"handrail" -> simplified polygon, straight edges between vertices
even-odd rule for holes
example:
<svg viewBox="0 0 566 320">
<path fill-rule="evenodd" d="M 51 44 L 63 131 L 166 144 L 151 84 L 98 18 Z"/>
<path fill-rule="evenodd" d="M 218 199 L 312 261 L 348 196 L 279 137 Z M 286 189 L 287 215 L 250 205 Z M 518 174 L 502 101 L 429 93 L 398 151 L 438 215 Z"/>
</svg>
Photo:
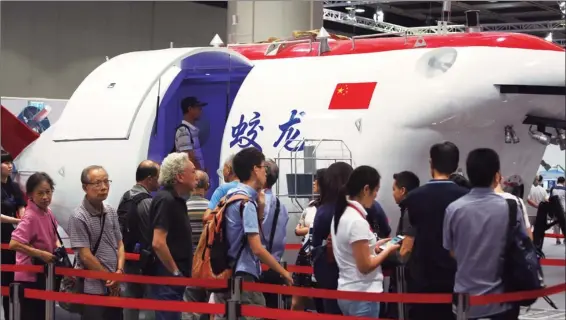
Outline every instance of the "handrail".
<svg viewBox="0 0 566 320">
<path fill-rule="evenodd" d="M 351 38 L 352 46 L 352 50 L 355 50 L 355 40 L 358 39 L 363 39 L 374 38 L 392 36 L 404 36 L 406 45 L 408 42 L 408 35 L 407 31 L 402 31 L 404 32 L 393 32 L 376 34 L 364 35 L 354 36 Z"/>
</svg>

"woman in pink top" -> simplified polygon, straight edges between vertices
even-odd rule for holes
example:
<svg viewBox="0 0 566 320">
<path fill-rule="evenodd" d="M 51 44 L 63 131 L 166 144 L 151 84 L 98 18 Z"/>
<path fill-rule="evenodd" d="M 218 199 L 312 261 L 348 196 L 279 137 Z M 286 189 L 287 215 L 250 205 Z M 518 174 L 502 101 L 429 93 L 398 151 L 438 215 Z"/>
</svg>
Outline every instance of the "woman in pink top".
<svg viewBox="0 0 566 320">
<path fill-rule="evenodd" d="M 16 265 L 28 265 L 54 262 L 55 260 L 53 253 L 57 247 L 61 245 L 58 240 L 56 232 L 57 222 L 49 207 L 54 189 L 54 181 L 45 173 L 40 172 L 30 176 L 26 184 L 26 191 L 29 199 L 24 216 L 14 231 L 9 245 L 11 250 L 16 250 Z M 36 320 L 45 318 L 45 302 L 40 300 L 28 299 L 24 299 L 21 320 Z M 24 288 L 45 290 L 45 275 L 26 272 L 15 272 L 15 281 L 20 282 Z"/>
</svg>

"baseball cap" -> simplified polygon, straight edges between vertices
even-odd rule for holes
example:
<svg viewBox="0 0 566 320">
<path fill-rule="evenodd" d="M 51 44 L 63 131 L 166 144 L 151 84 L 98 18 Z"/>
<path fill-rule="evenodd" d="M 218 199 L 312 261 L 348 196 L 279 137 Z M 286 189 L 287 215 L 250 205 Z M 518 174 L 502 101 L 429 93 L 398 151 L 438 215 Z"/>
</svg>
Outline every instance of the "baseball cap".
<svg viewBox="0 0 566 320">
<path fill-rule="evenodd" d="M 196 97 L 185 97 L 181 102 L 181 109 L 183 113 L 183 114 L 187 112 L 189 108 L 194 107 L 203 107 L 209 104 L 204 102 L 199 101 Z"/>
</svg>

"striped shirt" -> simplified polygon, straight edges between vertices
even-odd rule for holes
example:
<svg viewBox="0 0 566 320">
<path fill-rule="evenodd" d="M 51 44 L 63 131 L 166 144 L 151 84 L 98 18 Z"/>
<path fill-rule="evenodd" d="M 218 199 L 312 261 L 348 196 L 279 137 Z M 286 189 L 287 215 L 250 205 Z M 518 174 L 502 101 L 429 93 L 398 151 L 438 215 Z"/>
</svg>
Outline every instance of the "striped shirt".
<svg viewBox="0 0 566 320">
<path fill-rule="evenodd" d="M 69 221 L 69 235 L 71 243 L 71 247 L 76 251 L 80 248 L 89 248 L 92 252 L 98 239 L 101 234 L 102 220 L 101 212 L 94 208 L 85 198 L 82 202 L 75 210 Z M 115 209 L 109 205 L 104 203 L 103 212 L 106 216 L 103 230 L 99 246 L 95 256 L 106 270 L 113 272 L 117 271 L 118 257 L 118 245 L 122 238 L 119 226 L 117 213 Z M 84 293 L 102 295 L 106 293 L 105 280 L 85 279 L 84 286 Z M 78 258 L 76 268 L 81 269 L 86 269 Z"/>
<path fill-rule="evenodd" d="M 191 222 L 192 236 L 193 247 L 195 248 L 198 244 L 199 239 L 203 229 L 203 223 L 202 221 L 204 213 L 208 208 L 209 204 L 209 200 L 199 195 L 192 195 L 186 203 L 189 216 Z"/>
</svg>

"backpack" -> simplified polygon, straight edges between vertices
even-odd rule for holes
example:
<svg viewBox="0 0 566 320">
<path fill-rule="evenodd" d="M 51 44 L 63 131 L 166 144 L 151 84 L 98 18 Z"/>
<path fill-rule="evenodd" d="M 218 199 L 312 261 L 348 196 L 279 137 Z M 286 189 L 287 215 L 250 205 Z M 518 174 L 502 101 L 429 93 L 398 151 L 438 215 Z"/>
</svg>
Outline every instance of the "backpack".
<svg viewBox="0 0 566 320">
<path fill-rule="evenodd" d="M 524 230 L 524 226 L 519 222 L 517 202 L 513 199 L 506 199 L 509 210 L 509 220 L 505 246 L 502 258 L 504 259 L 503 264 L 502 278 L 506 293 L 507 292 L 528 291 L 541 289 L 545 287 L 542 270 L 536 248 Z M 536 298 L 515 302 L 521 306 L 530 306 L 538 299 Z"/>
<path fill-rule="evenodd" d="M 189 133 L 190 141 L 191 145 L 195 146 L 194 145 L 194 142 L 191 130 L 190 131 L 190 127 L 183 123 L 180 124 L 180 125 L 176 127 L 175 132 L 174 141 L 172 149 L 170 152 L 171 153 L 173 153 L 177 151 L 176 148 L 175 140 L 176 132 L 182 127 L 188 128 L 187 129 Z"/>
<path fill-rule="evenodd" d="M 124 245 L 126 252 L 134 252 L 136 244 L 144 239 L 140 232 L 138 225 L 139 217 L 138 218 L 137 206 L 142 200 L 147 199 L 152 197 L 147 193 L 143 192 L 131 197 L 129 190 L 123 196 L 121 201 L 117 209 L 117 214 Z"/>
<path fill-rule="evenodd" d="M 231 277 L 237 262 L 245 246 L 246 240 L 245 235 L 242 240 L 242 246 L 239 250 L 237 255 L 233 260 L 228 256 L 228 252 L 230 245 L 226 236 L 226 223 L 224 217 L 227 208 L 235 202 L 240 201 L 239 208 L 240 215 L 243 219 L 243 212 L 245 204 L 251 200 L 247 195 L 241 194 L 235 194 L 226 199 L 226 196 L 220 200 L 216 208 L 203 221 L 204 226 L 196 249 L 193 256 L 192 277 L 204 279 L 227 279 Z"/>
</svg>

